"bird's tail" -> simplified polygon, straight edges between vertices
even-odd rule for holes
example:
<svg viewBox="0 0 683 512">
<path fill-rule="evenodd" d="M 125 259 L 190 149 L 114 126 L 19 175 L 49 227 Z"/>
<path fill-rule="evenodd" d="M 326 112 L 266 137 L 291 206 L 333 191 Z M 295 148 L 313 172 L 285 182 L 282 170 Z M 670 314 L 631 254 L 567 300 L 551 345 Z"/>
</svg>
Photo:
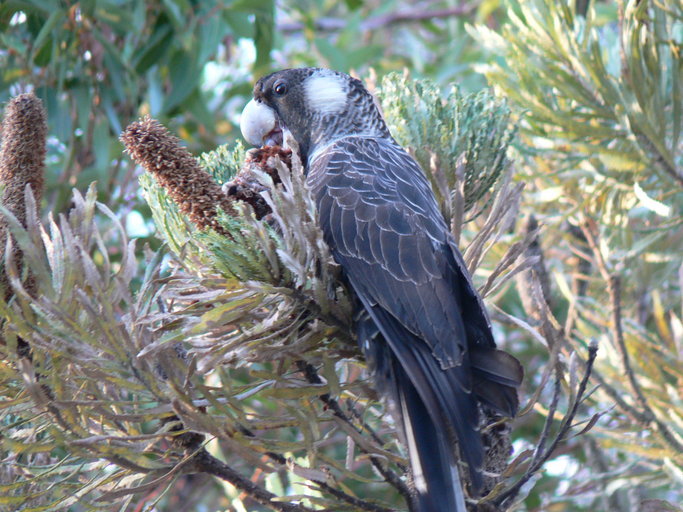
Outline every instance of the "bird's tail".
<svg viewBox="0 0 683 512">
<path fill-rule="evenodd" d="M 467 510 L 453 445 L 443 425 L 437 426 L 430 416 L 421 398 L 400 365 L 394 359 L 395 385 L 392 393 L 397 410 L 396 419 L 400 419 L 405 444 L 409 453 L 415 494 L 411 509 L 415 512 L 463 512 Z"/>
<path fill-rule="evenodd" d="M 515 416 L 519 407 L 519 402 L 517 390 L 522 381 L 524 373 L 522 365 L 516 358 L 504 351 L 493 348 L 470 347 L 469 356 L 472 370 L 473 388 L 479 400 L 493 408 L 500 414 L 511 418 Z"/>
<path fill-rule="evenodd" d="M 448 373 L 431 367 L 437 364 L 427 349 L 421 358 L 420 350 L 414 351 L 404 350 L 399 358 L 392 347 L 379 332 L 374 322 L 363 311 L 357 319 L 357 332 L 379 392 L 388 398 L 391 412 L 402 440 L 408 451 L 415 493 L 411 506 L 411 512 L 466 512 L 465 500 L 457 464 L 455 440 L 459 438 L 462 456 L 470 465 L 470 476 L 475 488 L 481 484 L 480 470 L 482 454 L 481 439 L 472 424 L 476 427 L 476 404 L 471 412 L 464 402 L 455 407 L 451 401 L 460 401 L 454 382 L 449 382 Z M 457 410 L 464 413 L 459 425 L 450 414 Z M 408 374 L 406 367 L 410 368 L 412 375 Z M 467 403 L 474 397 L 467 397 Z M 435 416 L 442 421 L 434 421 Z"/>
</svg>

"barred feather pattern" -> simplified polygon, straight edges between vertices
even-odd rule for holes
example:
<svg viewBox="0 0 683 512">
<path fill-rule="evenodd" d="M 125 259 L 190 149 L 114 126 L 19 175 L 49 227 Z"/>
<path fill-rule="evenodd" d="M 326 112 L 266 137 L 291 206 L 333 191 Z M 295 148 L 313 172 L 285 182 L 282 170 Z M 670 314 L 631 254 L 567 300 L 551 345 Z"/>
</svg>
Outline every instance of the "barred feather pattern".
<svg viewBox="0 0 683 512">
<path fill-rule="evenodd" d="M 307 180 L 317 202 L 320 226 L 336 260 L 342 267 L 358 301 L 356 332 L 380 391 L 391 400 L 394 415 L 409 453 L 417 495 L 415 511 L 465 510 L 455 454 L 456 442 L 468 467 L 474 490 L 480 488 L 483 448 L 478 429 L 477 396 L 481 389 L 503 399 L 494 404 L 503 414 L 514 415 L 517 405 L 515 386 L 522 375 L 513 358 L 505 359 L 494 369 L 487 365 L 504 353 L 495 349 L 490 323 L 480 298 L 475 291 L 461 256 L 454 243 L 425 176 L 412 158 L 390 138 L 344 137 L 331 144 L 310 164 Z M 476 353 L 477 366 L 472 367 L 470 352 Z M 491 375 L 483 375 L 478 366 L 491 369 Z"/>
<path fill-rule="evenodd" d="M 319 225 L 333 256 L 354 294 L 356 311 L 355 334 L 370 365 L 377 388 L 389 399 L 390 407 L 409 455 L 415 493 L 411 508 L 415 512 L 466 511 L 464 495 L 458 471 L 458 452 L 468 467 L 472 494 L 477 494 L 482 488 L 483 443 L 479 431 L 478 400 L 507 416 L 514 416 L 518 406 L 516 390 L 524 372 L 515 358 L 496 349 L 489 319 L 427 180 L 416 161 L 394 141 L 373 98 L 360 81 L 331 70 L 306 68 L 280 71 L 260 79 L 254 87 L 254 101 L 273 110 L 279 128 L 296 140 L 307 175 L 306 183 L 315 198 Z"/>
</svg>

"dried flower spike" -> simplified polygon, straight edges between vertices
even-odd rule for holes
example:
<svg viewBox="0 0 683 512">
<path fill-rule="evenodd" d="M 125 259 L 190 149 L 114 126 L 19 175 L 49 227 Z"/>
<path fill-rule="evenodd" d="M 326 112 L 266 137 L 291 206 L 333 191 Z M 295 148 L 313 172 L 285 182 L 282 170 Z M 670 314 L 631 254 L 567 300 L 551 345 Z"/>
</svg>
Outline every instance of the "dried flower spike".
<svg viewBox="0 0 683 512">
<path fill-rule="evenodd" d="M 208 173 L 201 168 L 196 160 L 185 148 L 181 147 L 179 139 L 168 132 L 166 128 L 157 121 L 148 116 L 129 125 L 120 137 L 131 157 L 156 179 L 178 205 L 182 213 L 186 214 L 193 223 L 201 229 L 210 228 L 226 236 L 227 232 L 219 223 L 217 217 L 217 209 L 220 208 L 229 213 L 234 214 L 232 202 Z"/>
<path fill-rule="evenodd" d="M 42 195 L 44 179 L 47 129 L 46 114 L 41 100 L 32 93 L 25 93 L 12 98 L 6 106 L 2 127 L 2 147 L 0 151 L 0 183 L 4 188 L 1 200 L 4 207 L 11 211 L 21 224 L 25 226 L 27 217 L 25 194 L 26 185 L 30 185 L 35 198 L 35 204 L 39 206 Z M 8 227 L 4 219 L 0 219 L 0 253 L 4 254 L 8 233 Z M 5 290 L 5 300 L 9 299 L 11 292 L 4 267 L 0 271 L 0 287 Z M 35 291 L 35 283 L 30 278 L 25 285 L 30 294 Z M 15 246 L 14 257 L 18 261 L 22 255 Z"/>
</svg>

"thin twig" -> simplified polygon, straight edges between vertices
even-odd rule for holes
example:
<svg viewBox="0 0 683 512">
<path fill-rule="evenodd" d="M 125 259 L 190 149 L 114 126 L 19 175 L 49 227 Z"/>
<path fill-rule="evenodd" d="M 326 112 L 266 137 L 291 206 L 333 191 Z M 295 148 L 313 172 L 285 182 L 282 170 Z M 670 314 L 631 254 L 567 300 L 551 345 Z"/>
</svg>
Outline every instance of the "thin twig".
<svg viewBox="0 0 683 512">
<path fill-rule="evenodd" d="M 477 5 L 476 3 L 468 3 L 444 9 L 424 10 L 409 10 L 392 12 L 384 15 L 370 17 L 360 23 L 359 29 L 361 32 L 374 30 L 400 23 L 405 23 L 416 22 L 435 19 L 443 19 L 453 17 L 460 17 L 467 16 L 473 12 Z M 349 23 L 346 19 L 323 17 L 314 21 L 314 29 L 318 31 L 327 32 L 339 31 L 345 29 Z M 287 33 L 293 33 L 300 32 L 305 28 L 304 23 L 300 22 L 290 22 L 277 25 L 278 32 Z"/>
<path fill-rule="evenodd" d="M 612 468 L 596 439 L 592 436 L 588 436 L 583 438 L 586 454 L 586 462 L 592 466 L 592 473 L 597 476 L 596 481 L 601 487 L 600 497 L 602 504 L 602 509 L 617 512 L 626 512 L 630 510 L 622 501 L 625 489 L 620 489 L 615 492 L 609 492 L 608 485 L 612 481 L 608 476 L 610 471 L 614 471 L 621 477 L 623 468 Z"/>
<path fill-rule="evenodd" d="M 362 510 L 370 512 L 393 512 L 392 509 L 388 509 L 361 499 L 357 498 L 335 488 L 324 482 L 316 480 L 312 480 L 316 485 L 326 492 L 348 503 L 353 505 Z M 264 454 L 277 463 L 283 466 L 287 466 L 287 460 L 283 455 L 273 452 L 267 452 Z M 255 437 L 254 433 L 242 425 L 238 425 L 239 430 L 245 435 L 251 437 Z"/>
<path fill-rule="evenodd" d="M 572 273 L 572 282 L 571 286 L 573 298 L 570 302 L 564 327 L 564 331 L 569 337 L 573 331 L 574 326 L 579 317 L 579 308 L 577 303 L 581 298 L 585 296 L 592 264 L 592 259 L 588 253 L 583 250 L 586 245 L 586 239 L 582 232 L 577 226 L 567 223 L 567 231 L 582 247 L 580 248 L 570 243 L 569 249 L 577 258 L 575 269 Z"/>
<path fill-rule="evenodd" d="M 541 260 L 534 271 L 527 276 L 527 280 L 522 283 L 523 290 L 530 290 L 530 299 L 522 303 L 527 314 L 539 323 L 539 329 L 548 343 L 552 347 L 551 356 L 558 354 L 555 348 L 559 343 L 562 347 L 570 345 L 568 337 L 571 335 L 572 325 L 566 325 L 564 330 L 559 327 L 559 323 L 555 318 L 548 303 L 548 299 L 543 292 L 543 283 L 539 281 L 541 275 L 546 272 L 545 267 Z M 647 420 L 643 413 L 625 401 L 618 390 L 605 380 L 600 373 L 595 372 L 592 377 L 598 381 L 601 388 L 618 406 L 621 410 L 633 420 L 645 424 Z M 574 230 L 570 228 L 571 234 L 590 246 L 595 258 L 601 260 L 604 268 L 604 262 L 597 248 L 597 244 L 593 239 L 593 245 L 588 243 L 588 238 L 583 230 L 583 226 Z M 572 251 L 589 263 L 591 259 L 590 254 L 579 251 L 574 247 Z M 582 366 L 583 371 L 586 371 L 587 362 L 576 352 L 577 360 Z M 542 248 L 538 244 L 539 254 L 543 257 Z M 519 324 L 519 320 L 509 318 L 513 321 Z M 542 380 L 542 385 L 546 382 Z"/>
<path fill-rule="evenodd" d="M 389 468 L 385 466 L 380 458 L 368 452 L 359 446 L 360 449 L 367 453 L 373 465 L 386 481 L 392 485 L 403 495 L 406 500 L 411 501 L 411 493 L 407 486 L 399 476 Z M 352 427 L 357 430 L 351 419 L 347 416 L 337 401 L 328 394 L 322 394 L 319 398 L 333 413 L 338 418 Z M 316 370 L 312 365 L 304 361 L 298 361 L 297 365 L 310 384 L 322 384 L 323 382 Z"/>
<path fill-rule="evenodd" d="M 608 275 L 608 289 L 611 305 L 612 321 L 616 346 L 620 356 L 622 364 L 629 382 L 631 389 L 635 396 L 637 402 L 646 412 L 649 408 L 647 400 L 642 391 L 636 378 L 625 342 L 623 330 L 621 307 L 621 280 L 619 276 L 615 274 Z"/>
<path fill-rule="evenodd" d="M 554 387 L 552 399 L 541 435 L 536 445 L 535 451 L 529 467 L 534 467 L 545 454 L 545 448 L 555 416 L 562 390 L 561 383 L 561 374 L 557 371 L 554 383 Z"/>
<path fill-rule="evenodd" d="M 358 508 L 358 509 L 370 512 L 396 512 L 392 509 L 389 509 L 352 496 L 336 489 L 323 482 L 315 481 L 315 484 L 325 491 L 346 502 Z"/>
<path fill-rule="evenodd" d="M 525 473 L 518 481 L 494 500 L 494 503 L 499 506 L 514 499 L 520 491 L 523 485 L 531 479 L 533 475 L 537 473 L 549 459 L 555 451 L 560 443 L 565 440 L 572 427 L 572 423 L 577 413 L 579 405 L 582 403 L 588 381 L 591 375 L 594 363 L 597 355 L 598 347 L 597 343 L 592 341 L 589 345 L 588 350 L 588 358 L 584 375 L 581 381 L 575 398 L 569 410 L 562 420 L 560 428 L 557 435 L 549 447 L 541 454 L 535 454 L 534 459 Z"/>
<path fill-rule="evenodd" d="M 373 440 L 379 445 L 382 446 L 384 442 L 375 431 L 372 427 L 365 422 L 359 412 L 355 408 L 351 402 L 347 402 L 347 407 L 351 413 L 354 418 L 359 422 L 363 430 L 368 432 Z M 405 472 L 407 471 L 407 467 L 402 464 L 398 463 L 396 464 L 401 470 Z"/>
<path fill-rule="evenodd" d="M 580 226 L 595 257 L 598 268 L 603 278 L 607 282 L 611 305 L 612 322 L 614 331 L 615 345 L 619 354 L 623 368 L 636 402 L 641 408 L 640 417 L 646 425 L 654 423 L 665 442 L 679 453 L 683 453 L 683 446 L 674 436 L 666 425 L 655 414 L 641 388 L 632 365 L 624 337 L 621 307 L 621 279 L 618 274 L 610 272 L 598 246 L 598 237 L 596 227 L 587 221 Z"/>
<path fill-rule="evenodd" d="M 676 439 L 670 431 L 667 425 L 660 421 L 652 409 L 640 386 L 630 361 L 630 357 L 624 339 L 621 310 L 621 281 L 619 275 L 613 274 L 609 276 L 608 287 L 612 309 L 612 320 L 614 328 L 618 351 L 631 388 L 635 396 L 636 401 L 642 409 L 648 422 L 653 422 L 666 442 L 679 453 L 683 453 L 683 446 Z"/>
<path fill-rule="evenodd" d="M 597 372 L 594 376 L 602 390 L 606 393 L 629 418 L 641 424 L 646 423 L 647 419 L 642 412 L 626 402 L 622 397 L 620 392 L 610 384 Z M 579 358 L 578 361 L 585 367 L 586 362 Z"/>
<path fill-rule="evenodd" d="M 209 474 L 217 477 L 228 482 L 240 490 L 246 493 L 253 499 L 259 503 L 277 511 L 286 512 L 314 512 L 314 510 L 303 505 L 277 501 L 278 496 L 264 489 L 241 475 L 229 466 L 202 449 L 194 456 L 191 467 L 194 471 Z"/>
</svg>

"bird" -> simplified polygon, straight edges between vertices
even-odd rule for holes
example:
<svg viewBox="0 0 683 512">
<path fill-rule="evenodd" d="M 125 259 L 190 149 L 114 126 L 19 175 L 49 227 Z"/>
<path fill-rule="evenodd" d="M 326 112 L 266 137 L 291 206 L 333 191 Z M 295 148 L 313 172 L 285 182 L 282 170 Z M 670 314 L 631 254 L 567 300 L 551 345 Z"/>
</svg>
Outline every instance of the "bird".
<svg viewBox="0 0 683 512">
<path fill-rule="evenodd" d="M 388 398 L 389 410 L 408 455 L 413 492 L 409 507 L 412 512 L 465 512 L 466 504 L 456 452 L 467 463 L 473 496 L 482 490 L 484 449 L 480 431 L 478 402 L 504 416 L 514 417 L 518 408 L 517 390 L 524 371 L 515 357 L 496 348 L 490 320 L 425 174 L 411 155 L 394 140 L 374 97 L 358 78 L 326 68 L 293 68 L 274 72 L 258 80 L 240 118 L 241 134 L 253 146 L 283 145 L 291 137 L 296 143 L 306 177 L 305 182 L 315 200 L 319 226 L 352 295 L 354 306 L 353 329 L 379 394 Z"/>
</svg>

